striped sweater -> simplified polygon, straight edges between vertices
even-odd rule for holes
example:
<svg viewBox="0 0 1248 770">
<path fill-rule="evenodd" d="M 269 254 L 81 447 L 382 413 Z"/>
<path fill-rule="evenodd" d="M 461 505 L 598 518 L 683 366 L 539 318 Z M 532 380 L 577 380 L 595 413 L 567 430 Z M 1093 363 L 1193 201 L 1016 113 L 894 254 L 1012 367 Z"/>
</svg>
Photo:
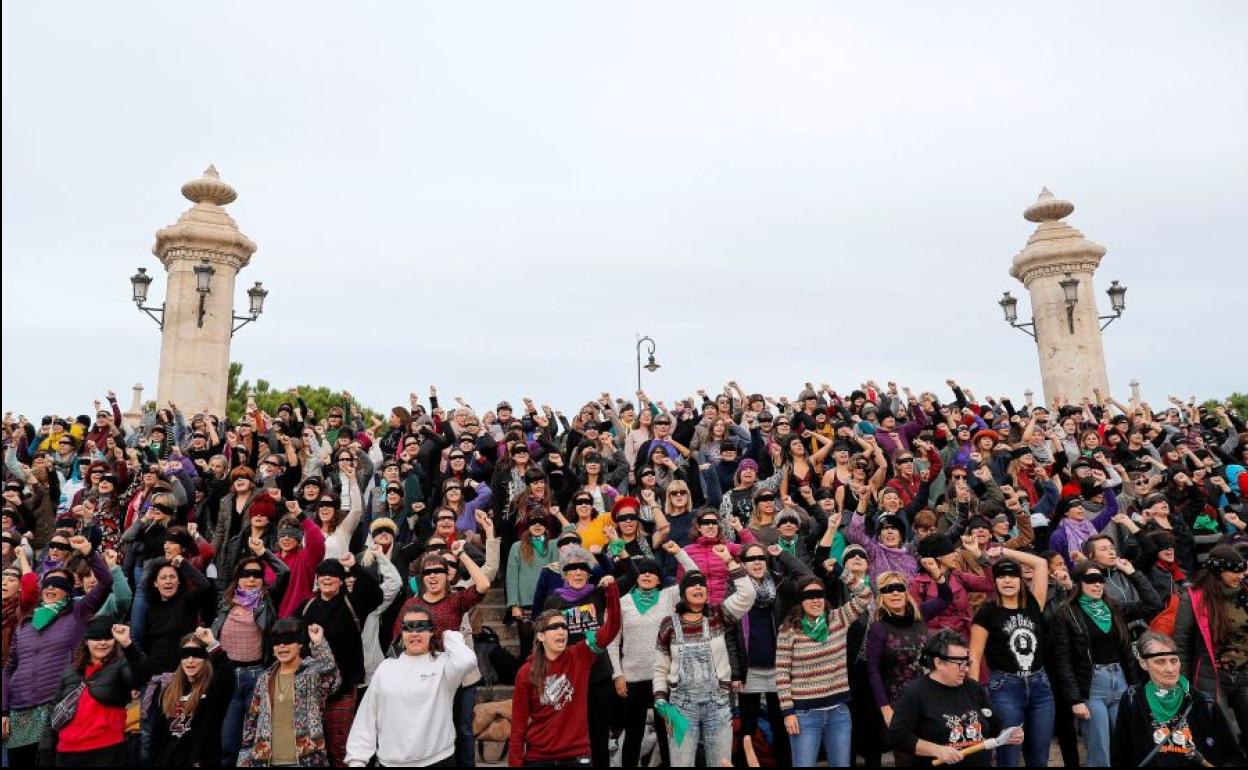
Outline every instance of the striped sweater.
<svg viewBox="0 0 1248 770">
<path fill-rule="evenodd" d="M 872 597 L 870 583 L 864 580 L 851 587 L 851 601 L 827 613 L 828 639 L 822 643 L 812 640 L 802 632 L 800 625 L 785 623 L 779 632 L 776 650 L 776 680 L 781 710 L 786 717 L 796 711 L 831 707 L 849 700 L 849 675 L 847 659 L 847 631 L 854 621 L 866 608 Z M 846 573 L 845 579 L 848 586 L 853 578 Z"/>
</svg>

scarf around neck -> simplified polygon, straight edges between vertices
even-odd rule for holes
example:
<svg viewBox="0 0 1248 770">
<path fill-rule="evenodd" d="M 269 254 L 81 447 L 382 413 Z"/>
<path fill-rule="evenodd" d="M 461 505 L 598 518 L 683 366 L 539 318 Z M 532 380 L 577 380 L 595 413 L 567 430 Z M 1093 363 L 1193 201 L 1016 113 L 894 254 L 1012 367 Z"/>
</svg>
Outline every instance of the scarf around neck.
<svg viewBox="0 0 1248 770">
<path fill-rule="evenodd" d="M 656 605 L 660 596 L 660 591 L 658 588 L 647 590 L 635 587 L 630 593 L 637 608 L 639 613 L 643 615 Z"/>
<path fill-rule="evenodd" d="M 1079 521 L 1064 517 L 1060 525 L 1065 531 L 1067 535 L 1067 551 L 1072 552 L 1081 549 L 1084 542 L 1097 533 L 1093 523 L 1086 519 Z"/>
<path fill-rule="evenodd" d="M 1085 594 L 1081 594 L 1078 600 L 1080 607 L 1102 632 L 1108 634 L 1112 626 L 1112 614 L 1104 599 L 1093 599 Z"/>
<path fill-rule="evenodd" d="M 595 590 L 595 586 L 591 583 L 587 583 L 586 585 L 579 589 L 572 588 L 566 584 L 555 590 L 555 594 L 565 601 L 572 602 L 578 602 L 582 600 Z"/>
<path fill-rule="evenodd" d="M 754 606 L 762 608 L 769 607 L 774 603 L 777 594 L 777 590 L 775 582 L 770 572 L 767 572 L 761 580 L 750 577 L 756 591 L 756 597 Z"/>
<path fill-rule="evenodd" d="M 1156 684 L 1150 680 L 1145 684 L 1144 689 L 1147 702 L 1153 717 L 1157 722 L 1163 724 L 1167 723 L 1177 715 L 1190 688 L 1190 684 L 1187 678 L 1180 675 L 1177 686 L 1165 690 L 1158 688 Z"/>
<path fill-rule="evenodd" d="M 777 543 L 783 551 L 789 553 L 790 555 L 797 556 L 797 538 L 787 539 L 783 537 L 778 537 Z"/>
<path fill-rule="evenodd" d="M 829 635 L 829 631 L 826 615 L 820 615 L 813 620 L 803 613 L 801 620 L 801 626 L 804 633 L 809 639 L 818 643 L 826 643 Z"/>
<path fill-rule="evenodd" d="M 264 590 L 263 588 L 249 589 L 236 588 L 234 595 L 234 599 L 235 603 L 247 610 L 252 611 L 258 606 Z"/>
<path fill-rule="evenodd" d="M 33 614 L 32 624 L 37 631 L 41 631 L 45 628 L 58 616 L 60 612 L 67 604 L 68 598 L 63 599 L 51 605 L 45 603 L 36 608 Z"/>
</svg>

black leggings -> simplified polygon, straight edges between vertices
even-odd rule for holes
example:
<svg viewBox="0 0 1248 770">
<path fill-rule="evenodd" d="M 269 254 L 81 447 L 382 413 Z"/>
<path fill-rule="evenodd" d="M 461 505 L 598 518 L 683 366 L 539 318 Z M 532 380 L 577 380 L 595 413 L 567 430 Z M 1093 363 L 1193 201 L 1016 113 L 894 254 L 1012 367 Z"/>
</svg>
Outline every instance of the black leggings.
<svg viewBox="0 0 1248 770">
<path fill-rule="evenodd" d="M 56 767 L 127 767 L 126 745 L 124 741 L 113 746 L 95 750 L 76 752 L 56 752 Z"/>
<path fill-rule="evenodd" d="M 766 692 L 767 715 L 772 734 L 771 749 L 777 767 L 788 767 L 792 765 L 791 747 L 779 703 L 778 694 L 774 692 Z M 753 738 L 757 729 L 761 703 L 764 693 L 738 693 L 741 721 L 741 735 Z"/>
<path fill-rule="evenodd" d="M 1080 767 L 1076 722 L 1072 710 L 1072 705 L 1061 696 L 1055 687 L 1053 691 L 1055 711 L 1054 734 L 1058 741 L 1064 767 Z"/>
<path fill-rule="evenodd" d="M 588 695 L 588 717 L 592 759 L 594 767 L 610 767 L 609 738 L 613 715 L 618 704 L 618 699 L 612 678 L 607 678 L 600 681 L 590 683 Z"/>
<path fill-rule="evenodd" d="M 670 767 L 670 757 L 666 726 L 653 705 L 652 681 L 628 682 L 628 694 L 624 710 L 625 730 L 621 764 L 621 768 L 637 768 L 642 742 L 645 733 L 646 715 L 648 710 L 653 712 L 655 734 L 662 761 L 660 767 Z"/>
<path fill-rule="evenodd" d="M 518 658 L 520 665 L 529 659 L 535 637 L 534 626 L 531 620 L 513 621 L 517 634 L 519 647 Z M 530 611 L 529 608 L 524 608 L 527 618 Z"/>
</svg>

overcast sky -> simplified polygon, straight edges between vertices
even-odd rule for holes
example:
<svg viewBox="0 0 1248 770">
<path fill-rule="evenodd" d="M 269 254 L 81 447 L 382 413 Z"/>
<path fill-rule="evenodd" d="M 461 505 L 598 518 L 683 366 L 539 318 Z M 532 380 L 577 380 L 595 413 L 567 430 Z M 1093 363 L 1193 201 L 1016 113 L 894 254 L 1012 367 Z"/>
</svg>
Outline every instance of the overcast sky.
<svg viewBox="0 0 1248 770">
<path fill-rule="evenodd" d="M 1020 216 L 1044 184 L 1077 206 L 1069 222 L 1109 249 L 1096 279 L 1103 313 L 1111 277 L 1128 285 L 1127 314 L 1105 332 L 1111 384 L 1121 397 L 1134 377 L 1155 405 L 1169 394 L 1219 396 L 1248 388 L 1244 318 L 1245 245 L 1248 237 L 1248 5 L 1242 2 L 946 3 L 716 2 L 546 3 L 4 3 L 3 8 L 3 407 L 29 415 L 86 410 L 104 391 L 157 382 L 159 332 L 129 301 L 128 277 L 138 265 L 159 276 L 151 297 L 164 298 L 163 270 L 150 252 L 154 234 L 188 207 L 178 188 L 213 162 L 240 197 L 228 210 L 259 247 L 237 290 L 261 279 L 271 291 L 263 318 L 237 335 L 232 352 L 249 377 L 350 388 L 367 405 L 384 408 L 433 383 L 480 406 L 529 394 L 567 409 L 607 388 L 619 395 L 635 390 L 634 332 L 652 335 L 662 369 L 645 379 L 652 397 L 671 399 L 736 378 L 749 390 L 795 393 L 807 379 L 849 388 L 868 377 L 939 390 L 949 375 L 992 395 L 1040 388 L 1034 342 L 1004 324 L 996 301 L 1007 288 L 1031 305 L 1007 268 L 1034 227 Z"/>
</svg>

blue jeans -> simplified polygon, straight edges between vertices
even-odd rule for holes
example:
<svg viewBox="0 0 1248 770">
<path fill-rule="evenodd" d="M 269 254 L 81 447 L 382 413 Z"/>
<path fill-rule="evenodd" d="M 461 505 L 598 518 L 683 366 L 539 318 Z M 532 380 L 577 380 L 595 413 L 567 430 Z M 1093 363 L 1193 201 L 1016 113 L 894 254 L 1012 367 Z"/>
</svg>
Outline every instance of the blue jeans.
<svg viewBox="0 0 1248 770">
<path fill-rule="evenodd" d="M 145 625 L 148 603 L 144 581 L 144 571 L 143 564 L 137 564 L 134 568 L 135 587 L 131 605 L 130 623 L 133 643 L 137 645 L 139 649 L 144 649 L 143 645 L 145 638 Z"/>
<path fill-rule="evenodd" d="M 475 735 L 473 729 L 473 716 L 476 703 L 477 684 L 466 686 L 461 686 L 456 692 L 453 702 L 453 719 L 456 732 L 455 759 L 455 765 L 459 767 L 475 767 Z"/>
<path fill-rule="evenodd" d="M 710 697 L 682 697 L 678 689 L 672 693 L 671 702 L 687 720 L 688 728 L 682 743 L 677 744 L 674 735 L 669 734 L 670 758 L 672 767 L 695 767 L 699 742 L 704 746 L 707 768 L 724 766 L 725 762 L 731 760 L 733 736 L 732 717 L 728 693 L 722 690 Z"/>
<path fill-rule="evenodd" d="M 1119 663 L 1094 668 L 1087 704 L 1091 717 L 1084 725 L 1084 731 L 1087 747 L 1087 767 L 1110 767 L 1110 740 L 1116 720 L 1119 702 L 1127 689 L 1125 676 Z"/>
<path fill-rule="evenodd" d="M 800 730 L 799 735 L 789 735 L 792 752 L 793 767 L 814 767 L 816 763 L 820 746 L 826 751 L 828 767 L 851 767 L 851 742 L 852 724 L 849 703 L 843 703 L 829 709 L 796 710 Z"/>
<path fill-rule="evenodd" d="M 1029 767 L 1043 767 L 1047 765 L 1054 728 L 1055 704 L 1047 674 L 1042 671 L 1028 677 L 997 672 L 991 674 L 988 686 L 990 698 L 1003 727 L 1024 726 L 1024 743 L 1020 751 L 1020 746 L 1004 746 L 996 750 L 996 766 L 1001 767 L 1016 767 L 1021 754 L 1025 754 L 1025 765 Z"/>
<path fill-rule="evenodd" d="M 259 676 L 265 670 L 261 665 L 236 668 L 236 686 L 225 715 L 222 730 L 222 767 L 234 767 L 238 761 L 243 723 Z"/>
</svg>

